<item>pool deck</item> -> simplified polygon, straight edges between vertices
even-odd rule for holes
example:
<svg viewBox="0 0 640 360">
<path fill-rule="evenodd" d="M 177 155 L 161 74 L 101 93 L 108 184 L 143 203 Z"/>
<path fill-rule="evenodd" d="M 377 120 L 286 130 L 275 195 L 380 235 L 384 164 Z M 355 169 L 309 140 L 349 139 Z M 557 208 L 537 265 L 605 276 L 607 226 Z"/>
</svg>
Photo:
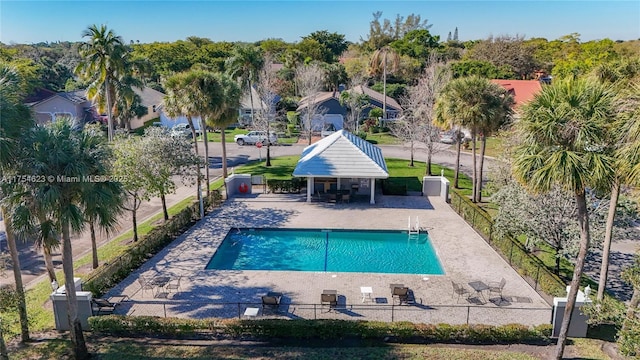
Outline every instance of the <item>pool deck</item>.
<svg viewBox="0 0 640 360">
<path fill-rule="evenodd" d="M 314 202 L 307 203 L 304 195 L 255 194 L 229 199 L 110 291 L 106 296 L 126 294 L 132 299 L 117 311 L 133 315 L 172 316 L 190 318 L 221 317 L 239 317 L 249 307 L 261 307 L 261 296 L 271 291 L 283 293 L 280 313 L 266 315 L 290 318 L 330 318 L 393 321 L 403 320 L 428 323 L 460 323 L 499 324 L 518 323 L 536 325 L 550 322 L 552 307 L 527 283 L 441 198 L 413 196 L 378 196 L 375 206 L 363 201 L 340 204 Z M 230 229 L 249 227 L 406 230 L 409 216 L 414 222 L 416 215 L 420 220 L 421 227 L 427 230 L 445 271 L 445 275 L 263 271 L 204 270 L 215 250 Z M 142 291 L 138 279 L 141 275 L 148 277 L 168 276 L 172 278 L 182 275 L 180 292 L 168 293 L 164 288 Z M 467 284 L 474 281 L 499 282 L 503 277 L 506 281 L 502 298 L 484 291 L 480 296 Z M 403 284 L 409 288 L 413 303 L 395 307 L 389 284 Z M 320 294 L 326 289 L 338 291 L 338 307 L 332 311 L 320 305 Z M 461 284 L 471 292 L 472 298 L 453 294 L 452 281 Z M 372 287 L 371 300 L 362 301 L 361 287 Z M 265 315 L 260 310 L 258 318 Z"/>
</svg>

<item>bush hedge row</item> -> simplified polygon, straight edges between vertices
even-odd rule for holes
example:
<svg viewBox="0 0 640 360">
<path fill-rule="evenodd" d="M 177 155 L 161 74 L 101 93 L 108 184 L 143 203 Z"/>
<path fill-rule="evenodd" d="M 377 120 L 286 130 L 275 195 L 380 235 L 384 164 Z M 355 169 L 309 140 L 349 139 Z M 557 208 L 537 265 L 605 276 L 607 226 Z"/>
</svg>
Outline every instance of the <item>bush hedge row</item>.
<svg viewBox="0 0 640 360">
<path fill-rule="evenodd" d="M 540 289 L 551 296 L 564 296 L 566 293 L 566 286 L 562 280 L 555 274 L 539 259 L 533 255 L 520 243 L 514 239 L 508 236 L 499 236 L 493 232 L 493 221 L 487 213 L 481 209 L 469 199 L 454 189 L 451 189 L 451 204 L 453 209 L 491 244 L 493 248 L 499 250 L 503 257 L 513 265 L 522 276 L 526 276 L 536 280 Z"/>
<path fill-rule="evenodd" d="M 510 324 L 501 326 L 432 324 L 416 324 L 408 322 L 392 322 L 337 320 L 298 320 L 276 319 L 249 320 L 231 319 L 203 319 L 199 320 L 142 316 L 132 317 L 115 315 L 88 318 L 91 330 L 98 333 L 123 336 L 149 335 L 175 337 L 215 336 L 267 338 L 318 339 L 326 340 L 348 338 L 375 339 L 393 338 L 394 341 L 426 342 L 473 343 L 538 343 L 548 341 L 551 334 L 551 325 L 546 324 L 532 328 L 519 324 Z"/>
<path fill-rule="evenodd" d="M 270 193 L 300 193 L 302 186 L 302 180 L 298 178 L 293 178 L 289 180 L 279 180 L 271 179 L 267 180 L 267 186 Z"/>
<path fill-rule="evenodd" d="M 407 195 L 407 185 L 403 184 L 396 184 L 392 182 L 387 180 L 383 180 L 382 183 L 382 191 L 384 195 Z"/>
<path fill-rule="evenodd" d="M 143 236 L 135 243 L 133 243 L 127 251 L 121 255 L 104 263 L 99 267 L 91 272 L 83 281 L 83 288 L 88 291 L 92 292 L 94 296 L 100 296 L 121 281 L 150 258 L 156 254 L 199 219 L 199 204 L 197 201 L 173 216 L 166 222 L 153 228 L 149 233 Z M 219 206 L 222 198 L 221 193 L 217 190 L 212 190 L 209 198 L 205 198 L 205 208 L 215 207 Z"/>
</svg>

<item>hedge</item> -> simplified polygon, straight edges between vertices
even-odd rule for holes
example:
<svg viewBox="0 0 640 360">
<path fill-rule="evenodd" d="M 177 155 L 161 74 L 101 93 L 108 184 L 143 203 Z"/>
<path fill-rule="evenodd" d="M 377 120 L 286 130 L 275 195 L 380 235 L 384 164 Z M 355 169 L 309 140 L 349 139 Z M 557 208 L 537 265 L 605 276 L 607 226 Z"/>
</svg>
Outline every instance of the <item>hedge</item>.
<svg viewBox="0 0 640 360">
<path fill-rule="evenodd" d="M 100 296 L 125 278 L 132 272 L 170 243 L 199 219 L 199 204 L 197 201 L 173 216 L 166 222 L 154 228 L 127 249 L 125 253 L 104 263 L 99 267 L 91 272 L 83 281 L 83 288 L 92 292 L 94 296 Z M 205 198 L 205 208 L 218 207 L 222 198 L 219 190 L 212 190 L 209 198 Z"/>
<path fill-rule="evenodd" d="M 508 236 L 499 236 L 493 232 L 493 221 L 487 213 L 481 209 L 467 197 L 461 194 L 455 189 L 451 189 L 451 205 L 453 209 L 479 233 L 483 236 L 492 247 L 500 252 L 505 259 L 523 276 L 527 276 L 536 281 L 542 291 L 552 296 L 562 296 L 566 295 L 566 284 L 555 274 L 539 259 L 533 255 L 519 242 Z"/>
<path fill-rule="evenodd" d="M 382 191 L 384 195 L 407 195 L 407 185 L 405 184 L 397 184 L 392 182 L 388 180 L 382 180 Z"/>
<path fill-rule="evenodd" d="M 216 336 L 266 338 L 319 339 L 329 340 L 346 338 L 377 339 L 391 338 L 399 342 L 438 342 L 475 344 L 498 343 L 539 343 L 548 341 L 551 334 L 551 325 L 547 324 L 531 328 L 520 324 L 511 324 L 500 326 L 477 325 L 417 324 L 406 322 L 396 322 L 392 323 L 372 321 L 332 320 L 301 320 L 273 319 L 251 320 L 229 319 L 200 319 L 200 320 L 143 316 L 133 316 L 110 315 L 89 318 L 90 329 L 97 333 L 124 336 L 150 335 L 187 338 L 191 337 Z"/>
<path fill-rule="evenodd" d="M 270 193 L 300 193 L 302 186 L 302 180 L 298 178 L 293 178 L 289 180 L 283 180 L 267 179 L 267 186 Z"/>
</svg>

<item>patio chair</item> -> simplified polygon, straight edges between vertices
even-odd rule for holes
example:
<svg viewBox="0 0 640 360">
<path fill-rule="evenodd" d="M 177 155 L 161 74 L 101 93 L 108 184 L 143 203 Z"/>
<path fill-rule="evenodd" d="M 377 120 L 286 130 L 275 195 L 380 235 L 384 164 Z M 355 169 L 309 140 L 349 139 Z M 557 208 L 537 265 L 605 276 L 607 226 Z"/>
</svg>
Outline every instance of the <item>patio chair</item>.
<svg viewBox="0 0 640 360">
<path fill-rule="evenodd" d="M 92 313 L 97 316 L 104 315 L 108 315 L 113 314 L 116 308 L 120 303 L 123 300 L 127 297 L 123 297 L 120 301 L 114 302 L 110 301 L 106 299 L 98 298 L 92 298 Z"/>
<path fill-rule="evenodd" d="M 145 289 L 146 290 L 151 290 L 153 295 L 155 286 L 154 284 L 150 282 L 150 280 L 143 276 L 140 276 L 138 279 L 138 283 L 141 285 L 140 289 L 142 292 L 142 296 L 144 296 Z"/>
<path fill-rule="evenodd" d="M 506 281 L 503 277 L 500 282 L 490 282 L 486 285 L 488 285 L 490 294 L 493 293 L 498 294 L 501 301 L 504 300 L 502 293 L 503 289 L 506 284 Z"/>
<path fill-rule="evenodd" d="M 344 202 L 345 202 L 349 203 L 350 201 L 350 194 L 348 193 L 343 193 L 341 197 L 341 201 Z"/>
<path fill-rule="evenodd" d="M 181 288 L 181 284 L 180 286 L 182 276 L 180 276 L 178 277 L 173 279 L 168 282 L 164 287 L 166 289 L 168 293 L 171 293 L 171 291 L 175 291 L 177 294 Z"/>
<path fill-rule="evenodd" d="M 456 295 L 457 294 L 458 295 L 457 302 L 459 302 L 459 300 L 462 295 L 466 295 L 466 297 L 468 300 L 471 294 L 471 293 L 467 288 L 460 284 L 458 284 L 452 281 L 453 291 L 452 297 Z"/>
<path fill-rule="evenodd" d="M 333 308 L 337 307 L 337 291 L 333 290 L 324 290 L 322 294 L 321 295 L 321 304 L 322 306 L 327 305 L 329 305 L 329 310 L 330 312 Z"/>
<path fill-rule="evenodd" d="M 409 291 L 408 287 L 394 287 L 392 291 L 392 297 L 395 304 L 395 300 L 397 299 L 399 303 L 399 305 L 405 304 L 409 304 Z"/>
<path fill-rule="evenodd" d="M 276 312 L 278 312 L 282 296 L 282 294 L 277 292 L 268 292 L 267 295 L 262 296 L 262 310 L 263 314 L 268 310 Z"/>
</svg>

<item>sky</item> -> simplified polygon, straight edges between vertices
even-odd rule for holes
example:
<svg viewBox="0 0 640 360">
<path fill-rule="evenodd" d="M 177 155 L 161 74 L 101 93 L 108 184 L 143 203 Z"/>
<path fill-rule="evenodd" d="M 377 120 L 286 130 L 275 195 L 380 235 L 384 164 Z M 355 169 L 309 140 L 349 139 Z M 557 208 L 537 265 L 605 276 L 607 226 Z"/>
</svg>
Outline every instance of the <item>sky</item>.
<svg viewBox="0 0 640 360">
<path fill-rule="evenodd" d="M 366 37 L 375 11 L 383 11 L 382 18 L 394 19 L 397 14 L 404 16 L 414 13 L 429 21 L 431 35 L 440 35 L 442 41 L 457 27 L 461 41 L 483 39 L 493 35 L 518 35 L 528 38 L 541 37 L 553 40 L 570 33 L 579 33 L 581 41 L 602 39 L 623 40 L 640 39 L 640 0 L 616 1 L 456 1 L 415 0 L 411 1 L 331 1 L 327 0 L 253 1 L 226 1 L 206 0 L 194 1 L 164 0 L 126 1 L 122 0 L 104 1 L 85 0 L 63 1 L 0 0 L 0 41 L 5 44 L 68 41 L 82 41 L 81 32 L 91 24 L 105 24 L 126 41 L 138 41 L 142 43 L 183 40 L 190 36 L 204 37 L 216 41 L 240 41 L 253 42 L 269 38 L 279 38 L 289 42 L 297 42 L 304 36 L 318 30 L 326 30 L 344 35 L 348 41 L 357 42 Z"/>
</svg>

